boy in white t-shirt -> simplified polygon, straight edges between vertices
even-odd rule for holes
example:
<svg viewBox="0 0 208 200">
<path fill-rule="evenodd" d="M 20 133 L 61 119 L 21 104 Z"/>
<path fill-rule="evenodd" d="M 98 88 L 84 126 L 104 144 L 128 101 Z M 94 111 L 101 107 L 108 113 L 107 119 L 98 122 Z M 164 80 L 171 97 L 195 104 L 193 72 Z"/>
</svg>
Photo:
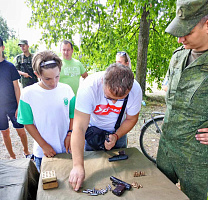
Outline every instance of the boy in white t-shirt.
<svg viewBox="0 0 208 200">
<path fill-rule="evenodd" d="M 71 87 L 63 83 L 59 83 L 59 79 L 62 63 L 60 58 L 55 54 L 51 51 L 44 51 L 35 55 L 32 62 L 32 65 L 34 72 L 41 81 L 23 89 L 20 100 L 18 111 L 18 122 L 25 125 L 25 127 L 30 134 L 34 139 L 34 146 L 33 151 L 35 158 L 36 167 L 40 170 L 41 161 L 43 156 L 52 157 L 59 153 L 70 152 L 70 142 L 72 126 L 74 115 L 75 97 Z"/>
</svg>

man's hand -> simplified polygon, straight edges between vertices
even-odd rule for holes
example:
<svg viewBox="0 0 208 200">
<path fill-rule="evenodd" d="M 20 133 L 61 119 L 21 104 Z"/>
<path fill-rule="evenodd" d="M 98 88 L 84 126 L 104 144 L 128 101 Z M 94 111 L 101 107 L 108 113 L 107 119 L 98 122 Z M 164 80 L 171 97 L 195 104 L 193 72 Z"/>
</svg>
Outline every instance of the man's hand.
<svg viewBox="0 0 208 200">
<path fill-rule="evenodd" d="M 197 140 L 202 144 L 208 145 L 208 128 L 204 128 L 202 129 L 198 129 L 199 134 L 198 132 L 198 134 L 195 135 L 196 139 Z M 201 131 L 203 133 L 200 134 Z"/>
<path fill-rule="evenodd" d="M 71 141 L 71 133 L 68 133 L 64 141 L 64 144 L 66 149 L 66 153 L 72 152 L 71 151 L 71 147 L 70 143 Z"/>
<path fill-rule="evenodd" d="M 47 143 L 43 145 L 45 146 L 42 147 L 43 152 L 46 157 L 52 157 L 56 155 L 56 153 L 52 147 Z"/>
<path fill-rule="evenodd" d="M 25 72 L 26 73 L 22 74 L 25 78 L 32 78 L 29 74 Z"/>
<path fill-rule="evenodd" d="M 117 141 L 117 136 L 114 134 L 110 134 L 109 137 L 109 142 L 105 141 L 105 143 L 104 144 L 106 149 L 108 150 L 112 149 L 115 145 Z"/>
<path fill-rule="evenodd" d="M 84 168 L 81 164 L 80 166 L 73 167 L 73 168 L 70 173 L 69 179 L 69 183 L 71 184 L 73 189 L 76 191 L 78 191 L 81 186 L 83 182 L 85 177 L 85 173 Z"/>
</svg>

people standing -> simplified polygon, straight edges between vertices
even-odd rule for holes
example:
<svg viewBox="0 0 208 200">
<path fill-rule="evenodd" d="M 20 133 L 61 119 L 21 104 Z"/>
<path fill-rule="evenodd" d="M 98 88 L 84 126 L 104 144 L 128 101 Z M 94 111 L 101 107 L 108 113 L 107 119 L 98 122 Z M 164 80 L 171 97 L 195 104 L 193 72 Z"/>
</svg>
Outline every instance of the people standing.
<svg viewBox="0 0 208 200">
<path fill-rule="evenodd" d="M 62 55 L 62 62 L 63 64 L 62 69 L 60 75 L 60 82 L 68 84 L 73 90 L 75 95 L 76 96 L 79 85 L 80 80 L 80 76 L 85 79 L 88 75 L 88 74 L 86 70 L 80 61 L 76 60 L 77 59 L 72 58 L 73 50 L 73 45 L 70 41 L 66 40 L 63 40 L 61 44 L 60 48 Z"/>
<path fill-rule="evenodd" d="M 38 53 L 34 56 L 32 65 L 35 73 L 40 79 L 39 82 L 27 87 L 22 90 L 18 111 L 18 122 L 24 124 L 26 128 L 29 133 L 34 139 L 34 146 L 33 151 L 35 158 L 36 166 L 39 172 L 43 156 L 52 157 L 59 153 L 69 152 L 71 148 L 70 147 L 70 141 L 72 129 L 74 114 L 75 97 L 71 87 L 66 84 L 60 83 L 59 82 L 60 73 L 62 64 L 61 60 L 56 54 L 51 51 L 44 51 Z"/>
<path fill-rule="evenodd" d="M 208 97 L 208 10 L 208 0 L 177 0 L 177 4 L 176 17 L 165 30 L 174 36 L 178 37 L 178 42 L 184 44 L 175 51 L 171 59 L 167 75 L 168 89 L 166 95 L 166 100 L 167 108 L 162 129 L 162 134 L 160 140 L 157 158 L 157 166 L 173 183 L 177 183 L 180 179 L 181 190 L 192 200 L 206 200 L 208 192 Z"/>
<path fill-rule="evenodd" d="M 14 65 L 3 58 L 3 52 L 5 48 L 3 44 L 3 40 L 0 36 L 0 88 L 1 86 L 0 93 L 0 129 L 3 136 L 3 139 L 10 156 L 10 159 L 16 159 L 16 156 L 13 150 L 10 135 L 9 125 L 8 118 L 10 119 L 20 138 L 23 146 L 23 152 L 26 157 L 31 158 L 32 158 L 32 156 L 29 151 L 28 149 L 28 145 L 27 136 L 23 125 L 18 123 L 17 120 L 17 107 L 19 103 L 20 94 L 20 90 L 18 82 L 18 80 L 20 77 Z"/>
<path fill-rule="evenodd" d="M 27 86 L 31 85 L 39 81 L 38 80 L 37 76 L 34 73 L 32 67 L 32 60 L 33 54 L 29 52 L 29 48 L 28 41 L 26 40 L 20 40 L 18 44 L 18 45 L 21 49 L 23 53 L 16 56 L 15 61 L 15 67 L 16 67 L 18 71 L 21 76 L 20 82 L 21 82 L 23 88 Z"/>
</svg>

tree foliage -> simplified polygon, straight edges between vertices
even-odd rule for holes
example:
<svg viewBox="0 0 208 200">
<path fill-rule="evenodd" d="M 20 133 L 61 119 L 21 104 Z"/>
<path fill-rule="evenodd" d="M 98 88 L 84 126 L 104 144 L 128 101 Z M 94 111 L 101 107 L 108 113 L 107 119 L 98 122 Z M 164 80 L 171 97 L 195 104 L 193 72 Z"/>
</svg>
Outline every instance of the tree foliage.
<svg viewBox="0 0 208 200">
<path fill-rule="evenodd" d="M 19 40 L 17 39 L 10 39 L 9 41 L 8 39 L 6 43 L 4 43 L 5 48 L 4 52 L 5 58 L 9 61 L 13 63 L 14 61 L 15 56 L 16 56 L 21 53 L 22 53 L 22 52 L 18 45 Z"/>
<path fill-rule="evenodd" d="M 130 56 L 132 64 L 132 70 L 136 75 L 136 69 L 138 53 L 138 44 L 141 25 L 140 21 L 145 7 L 145 11 L 149 13 L 146 19 L 149 23 L 148 48 L 146 62 L 147 81 L 151 83 L 156 80 L 160 85 L 168 67 L 169 61 L 173 51 L 177 46 L 176 39 L 165 33 L 165 29 L 175 14 L 175 0 L 168 0 L 164 1 L 154 0 L 145 0 L 141 1 L 135 0 L 107 0 L 106 2 L 97 0 L 40 0 L 27 0 L 28 5 L 32 8 L 32 16 L 30 24 L 32 26 L 38 25 L 43 31 L 42 39 L 49 46 L 53 43 L 57 44 L 60 40 L 67 39 L 72 39 L 72 36 L 76 33 L 81 34 L 81 47 L 79 52 L 82 56 L 81 61 L 88 66 L 92 66 L 98 70 L 104 70 L 110 63 L 115 62 L 115 56 L 117 51 L 126 51 Z"/>
<path fill-rule="evenodd" d="M 0 16 L 0 35 L 3 40 L 4 41 L 8 40 L 10 38 L 14 38 L 14 31 L 10 29 L 9 28 L 6 21 L 3 17 Z"/>
</svg>

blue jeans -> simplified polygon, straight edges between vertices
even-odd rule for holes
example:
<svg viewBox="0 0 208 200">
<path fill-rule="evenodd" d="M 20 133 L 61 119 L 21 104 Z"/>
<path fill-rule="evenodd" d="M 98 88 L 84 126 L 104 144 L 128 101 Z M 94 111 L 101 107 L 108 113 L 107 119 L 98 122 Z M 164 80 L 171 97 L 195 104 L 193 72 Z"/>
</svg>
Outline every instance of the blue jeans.
<svg viewBox="0 0 208 200">
<path fill-rule="evenodd" d="M 40 173 L 40 165 L 41 167 L 42 158 L 41 158 L 34 156 L 34 160 L 36 165 L 36 167 L 39 173 Z"/>
<path fill-rule="evenodd" d="M 127 135 L 125 135 L 119 139 L 116 143 L 114 147 L 112 149 L 126 148 L 127 146 Z M 85 151 L 94 151 L 91 147 L 87 142 L 85 139 Z"/>
</svg>

